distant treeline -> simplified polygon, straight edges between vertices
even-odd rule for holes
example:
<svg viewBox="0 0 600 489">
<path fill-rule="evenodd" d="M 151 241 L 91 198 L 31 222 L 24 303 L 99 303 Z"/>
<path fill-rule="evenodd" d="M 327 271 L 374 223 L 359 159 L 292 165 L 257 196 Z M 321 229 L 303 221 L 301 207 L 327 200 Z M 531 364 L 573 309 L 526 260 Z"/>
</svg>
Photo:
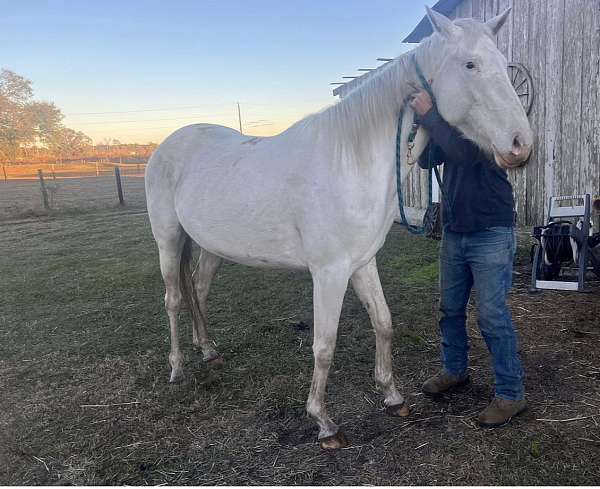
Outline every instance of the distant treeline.
<svg viewBox="0 0 600 489">
<path fill-rule="evenodd" d="M 3 161 L 3 163 L 13 165 L 40 163 L 53 163 L 57 162 L 62 163 L 80 163 L 82 160 L 87 162 L 104 161 L 116 163 L 146 163 L 157 145 L 153 143 L 145 144 L 118 144 L 114 144 L 89 145 L 81 147 L 76 151 L 64 156 L 54 152 L 45 148 L 32 148 L 30 151 L 24 152 L 15 160 L 11 161 Z"/>
<path fill-rule="evenodd" d="M 34 99 L 31 81 L 7 69 L 1 69 L 0 74 L 0 163 L 8 164 L 56 162 L 76 161 L 84 159 L 89 161 L 100 160 L 130 160 L 134 162 L 146 161 L 157 144 L 123 144 L 115 139 L 106 138 L 101 144 L 93 145 L 91 139 L 82 132 L 66 127 L 63 123 L 64 116 L 59 108 L 52 102 L 38 101 Z"/>
</svg>

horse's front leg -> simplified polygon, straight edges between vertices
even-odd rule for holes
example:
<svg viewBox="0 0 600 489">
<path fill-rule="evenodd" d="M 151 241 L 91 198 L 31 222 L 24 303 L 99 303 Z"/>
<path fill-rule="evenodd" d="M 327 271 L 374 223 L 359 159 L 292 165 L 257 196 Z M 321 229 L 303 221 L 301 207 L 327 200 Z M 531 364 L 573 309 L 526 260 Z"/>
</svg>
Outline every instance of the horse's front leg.
<svg viewBox="0 0 600 489">
<path fill-rule="evenodd" d="M 328 416 L 325 405 L 324 396 L 329 369 L 333 359 L 336 343 L 338 325 L 343 299 L 348 283 L 349 273 L 345 267 L 334 267 L 312 271 L 313 282 L 314 334 L 313 346 L 314 360 L 314 371 L 307 404 L 307 411 L 309 415 L 316 419 L 319 427 L 319 440 L 322 448 L 331 449 L 342 448 L 348 446 L 348 441 L 338 427 Z"/>
<path fill-rule="evenodd" d="M 384 402 L 387 413 L 393 416 L 407 416 L 409 411 L 402 396 L 395 387 L 392 369 L 391 343 L 393 332 L 391 315 L 384 296 L 379 277 L 375 256 L 369 263 L 356 271 L 351 278 L 352 285 L 359 298 L 369 314 L 376 336 L 375 380 L 385 395 Z"/>
</svg>

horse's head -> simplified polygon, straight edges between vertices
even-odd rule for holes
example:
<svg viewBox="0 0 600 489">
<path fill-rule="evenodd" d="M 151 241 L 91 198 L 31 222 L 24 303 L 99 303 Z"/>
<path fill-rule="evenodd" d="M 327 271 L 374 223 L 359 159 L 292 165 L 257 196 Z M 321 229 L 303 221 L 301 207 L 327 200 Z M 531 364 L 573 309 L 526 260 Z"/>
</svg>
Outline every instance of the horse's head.
<svg viewBox="0 0 600 489">
<path fill-rule="evenodd" d="M 427 53 L 428 69 L 426 75 L 433 77 L 432 86 L 440 114 L 453 126 L 491 155 L 493 154 L 498 165 L 505 168 L 513 168 L 523 165 L 529 157 L 533 142 L 533 135 L 525 112 L 508 76 L 506 59 L 496 46 L 494 37 L 509 16 L 510 9 L 485 23 L 472 19 L 459 19 L 453 22 L 443 15 L 427 8 L 427 13 L 434 30 Z"/>
</svg>

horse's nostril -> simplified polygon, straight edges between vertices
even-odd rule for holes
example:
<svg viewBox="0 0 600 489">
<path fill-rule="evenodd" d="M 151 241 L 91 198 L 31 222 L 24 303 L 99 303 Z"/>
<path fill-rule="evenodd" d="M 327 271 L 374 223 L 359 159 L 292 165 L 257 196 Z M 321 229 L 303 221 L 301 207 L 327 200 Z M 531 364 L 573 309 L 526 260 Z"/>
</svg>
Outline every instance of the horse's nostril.
<svg viewBox="0 0 600 489">
<path fill-rule="evenodd" d="M 523 150 L 523 146 L 520 140 L 518 135 L 514 137 L 511 151 L 515 156 L 519 156 Z"/>
</svg>

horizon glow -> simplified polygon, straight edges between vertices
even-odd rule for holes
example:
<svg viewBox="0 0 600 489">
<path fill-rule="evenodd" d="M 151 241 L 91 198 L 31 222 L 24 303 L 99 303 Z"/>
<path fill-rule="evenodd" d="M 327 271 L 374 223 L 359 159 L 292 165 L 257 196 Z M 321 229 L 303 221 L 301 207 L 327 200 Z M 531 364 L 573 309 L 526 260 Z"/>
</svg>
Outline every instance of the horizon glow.
<svg viewBox="0 0 600 489">
<path fill-rule="evenodd" d="M 425 6 L 436 2 L 425 0 L 351 0 L 328 2 L 312 0 L 290 2 L 229 0 L 127 1 L 22 0 L 5 4 L 0 40 L 0 65 L 32 80 L 35 100 L 53 101 L 65 113 L 64 125 L 89 135 L 96 144 L 108 138 L 127 143 L 159 142 L 177 128 L 197 122 L 215 123 L 238 129 L 237 101 L 241 107 L 244 134 L 263 136 L 278 134 L 297 121 L 334 103 L 331 82 L 342 81 L 341 76 L 359 76 L 358 68 L 379 67 L 376 57 L 394 57 L 411 48 L 400 42 L 425 14 Z"/>
</svg>

